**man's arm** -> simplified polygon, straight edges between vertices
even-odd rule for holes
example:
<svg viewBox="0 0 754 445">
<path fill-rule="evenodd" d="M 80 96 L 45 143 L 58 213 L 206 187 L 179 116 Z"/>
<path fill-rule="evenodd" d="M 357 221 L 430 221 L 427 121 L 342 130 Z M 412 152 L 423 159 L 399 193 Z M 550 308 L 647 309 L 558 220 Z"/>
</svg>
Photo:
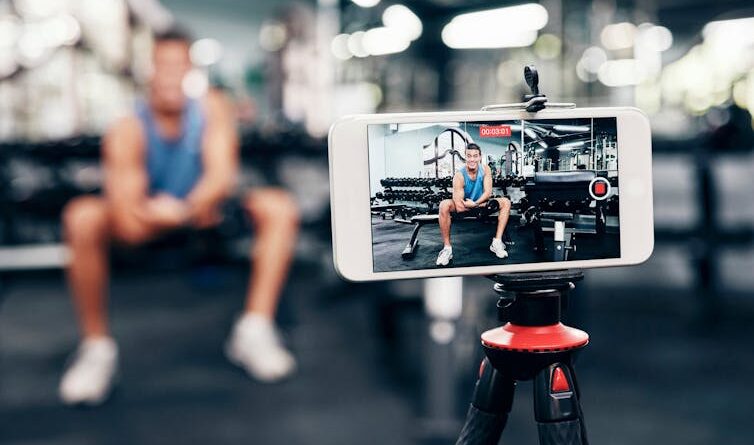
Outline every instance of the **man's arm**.
<svg viewBox="0 0 754 445">
<path fill-rule="evenodd" d="M 481 197 L 474 202 L 479 205 L 487 201 L 492 194 L 493 182 L 491 170 L 488 165 L 483 166 L 485 172 L 483 180 L 483 193 Z"/>
<path fill-rule="evenodd" d="M 210 91 L 206 97 L 205 104 L 207 119 L 205 132 L 202 143 L 203 174 L 187 198 L 195 222 L 200 226 L 212 224 L 216 216 L 218 206 L 231 195 L 236 185 L 239 156 L 239 145 L 235 119 L 230 103 L 224 95 L 217 91 Z"/>
<path fill-rule="evenodd" d="M 465 194 L 464 189 L 464 179 L 461 173 L 455 172 L 453 179 L 453 200 L 457 212 L 463 212 L 468 209 L 464 203 Z"/>
<path fill-rule="evenodd" d="M 167 196 L 149 197 L 149 183 L 145 160 L 145 143 L 141 124 L 134 116 L 122 118 L 107 131 L 103 141 L 103 160 L 105 172 L 104 189 L 113 220 L 114 228 L 122 238 L 141 239 L 150 231 L 176 227 L 184 224 L 188 216 L 188 209 L 180 200 Z"/>
<path fill-rule="evenodd" d="M 107 131 L 103 140 L 102 154 L 104 167 L 104 192 L 115 220 L 127 225 L 136 224 L 134 210 L 144 205 L 148 197 L 148 179 L 144 159 L 144 139 L 141 126 L 135 117 L 127 117 L 119 120 Z"/>
</svg>

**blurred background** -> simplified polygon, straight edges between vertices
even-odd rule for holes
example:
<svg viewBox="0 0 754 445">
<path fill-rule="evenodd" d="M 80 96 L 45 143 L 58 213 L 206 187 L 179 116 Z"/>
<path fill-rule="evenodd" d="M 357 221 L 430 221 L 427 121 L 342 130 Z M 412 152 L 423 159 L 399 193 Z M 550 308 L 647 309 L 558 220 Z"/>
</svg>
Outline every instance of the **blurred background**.
<svg viewBox="0 0 754 445">
<path fill-rule="evenodd" d="M 750 443 L 754 393 L 752 386 L 754 325 L 754 120 L 754 10 L 748 2 L 725 0 L 547 0 L 537 3 L 471 0 L 320 0 L 316 1 L 82 0 L 1 0 L 0 15 L 0 444 L 196 443 L 370 444 L 453 443 L 469 401 L 480 358 L 479 333 L 495 325 L 495 296 L 485 278 L 465 278 L 461 306 L 449 287 L 415 281 L 353 285 L 338 280 L 331 263 L 326 132 L 336 118 L 348 113 L 477 109 L 489 103 L 518 102 L 523 92 L 522 67 L 533 62 L 540 71 L 540 89 L 554 101 L 572 101 L 581 106 L 637 106 L 649 115 L 653 128 L 656 247 L 652 259 L 638 267 L 589 271 L 570 302 L 569 322 L 590 332 L 592 341 L 577 363 L 587 426 L 593 443 Z M 63 272 L 68 257 L 60 235 L 60 212 L 71 197 L 101 191 L 100 137 L 113 119 L 131 110 L 148 77 L 152 34 L 176 22 L 190 29 L 197 39 L 190 49 L 195 68 L 183 81 L 187 96 L 201 96 L 210 85 L 224 90 L 232 99 L 241 126 L 243 175 L 250 185 L 283 185 L 297 196 L 304 224 L 279 317 L 301 366 L 296 377 L 272 387 L 254 383 L 224 361 L 221 346 L 243 299 L 251 234 L 229 229 L 219 243 L 162 245 L 115 254 L 111 304 L 114 334 L 121 342 L 123 365 L 116 397 L 98 409 L 68 409 L 58 402 L 55 387 L 77 337 Z M 503 442 L 536 441 L 529 383 L 521 383 Z"/>
</svg>

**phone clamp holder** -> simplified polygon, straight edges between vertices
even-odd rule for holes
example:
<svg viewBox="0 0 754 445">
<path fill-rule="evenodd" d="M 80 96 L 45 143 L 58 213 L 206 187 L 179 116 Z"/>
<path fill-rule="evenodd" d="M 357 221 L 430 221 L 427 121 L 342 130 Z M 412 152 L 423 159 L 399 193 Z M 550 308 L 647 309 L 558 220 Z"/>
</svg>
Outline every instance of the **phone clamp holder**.
<svg viewBox="0 0 754 445">
<path fill-rule="evenodd" d="M 540 444 L 588 445 L 573 361 L 575 353 L 587 345 L 590 338 L 586 332 L 561 324 L 561 315 L 567 306 L 568 294 L 584 276 L 581 270 L 567 270 L 495 275 L 488 277 L 495 282 L 493 287 L 498 296 L 498 319 L 503 325 L 482 333 L 481 342 L 486 358 L 482 361 L 471 405 L 456 445 L 496 445 L 499 441 L 512 408 L 515 386 L 517 381 L 533 380 L 534 413 L 538 427 Z M 525 66 L 524 77 L 532 92 L 524 96 L 522 103 L 489 105 L 481 109 L 486 111 L 519 109 L 534 113 L 546 108 L 576 108 L 573 103 L 550 103 L 538 87 L 538 75 L 534 66 Z"/>
<path fill-rule="evenodd" d="M 532 94 L 525 94 L 522 99 L 522 103 L 498 104 L 487 105 L 481 108 L 482 111 L 512 110 L 521 109 L 533 113 L 540 111 L 546 108 L 568 109 L 577 107 L 574 103 L 557 103 L 549 102 L 546 95 L 540 93 L 539 88 L 539 78 L 538 73 L 534 65 L 528 65 L 524 67 L 524 76 L 527 84 L 531 90 Z"/>
</svg>

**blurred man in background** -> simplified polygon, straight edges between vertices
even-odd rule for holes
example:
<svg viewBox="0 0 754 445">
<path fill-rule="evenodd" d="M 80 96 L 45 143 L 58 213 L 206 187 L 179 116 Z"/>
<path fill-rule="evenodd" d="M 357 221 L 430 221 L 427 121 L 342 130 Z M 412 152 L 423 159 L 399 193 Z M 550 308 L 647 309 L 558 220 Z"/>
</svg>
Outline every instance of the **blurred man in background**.
<svg viewBox="0 0 754 445">
<path fill-rule="evenodd" d="M 63 375 L 59 390 L 63 402 L 95 404 L 104 401 L 111 388 L 118 365 L 118 348 L 108 329 L 106 306 L 108 283 L 108 249 L 111 243 L 140 245 L 172 230 L 185 227 L 206 228 L 218 224 L 222 218 L 220 207 L 235 194 L 239 156 L 234 114 L 228 101 L 220 92 L 210 90 L 202 99 L 187 98 L 182 87 L 183 79 L 192 67 L 189 52 L 191 40 L 183 31 L 173 30 L 156 37 L 153 50 L 153 71 L 146 100 L 138 106 L 135 113 L 118 121 L 106 134 L 102 149 L 106 175 L 104 197 L 82 197 L 70 202 L 64 213 L 65 235 L 72 255 L 68 275 L 82 338 L 72 362 Z M 239 318 L 226 345 L 227 357 L 260 381 L 270 382 L 284 378 L 293 372 L 296 362 L 280 340 L 274 321 L 279 296 L 286 277 L 298 229 L 297 207 L 288 193 L 277 189 L 258 189 L 243 194 L 242 204 L 254 224 L 256 241 L 244 315 Z"/>
</svg>

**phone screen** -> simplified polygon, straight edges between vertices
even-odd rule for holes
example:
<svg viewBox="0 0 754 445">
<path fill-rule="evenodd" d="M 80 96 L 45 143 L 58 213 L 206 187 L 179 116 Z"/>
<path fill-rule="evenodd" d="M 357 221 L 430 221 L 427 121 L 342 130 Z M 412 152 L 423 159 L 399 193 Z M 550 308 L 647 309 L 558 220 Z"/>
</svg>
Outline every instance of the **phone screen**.
<svg viewBox="0 0 754 445">
<path fill-rule="evenodd" d="M 368 140 L 373 271 L 380 272 L 455 267 L 485 266 L 615 258 L 620 258 L 620 237 L 617 121 L 615 117 L 597 118 L 374 124 L 367 125 Z"/>
</svg>

